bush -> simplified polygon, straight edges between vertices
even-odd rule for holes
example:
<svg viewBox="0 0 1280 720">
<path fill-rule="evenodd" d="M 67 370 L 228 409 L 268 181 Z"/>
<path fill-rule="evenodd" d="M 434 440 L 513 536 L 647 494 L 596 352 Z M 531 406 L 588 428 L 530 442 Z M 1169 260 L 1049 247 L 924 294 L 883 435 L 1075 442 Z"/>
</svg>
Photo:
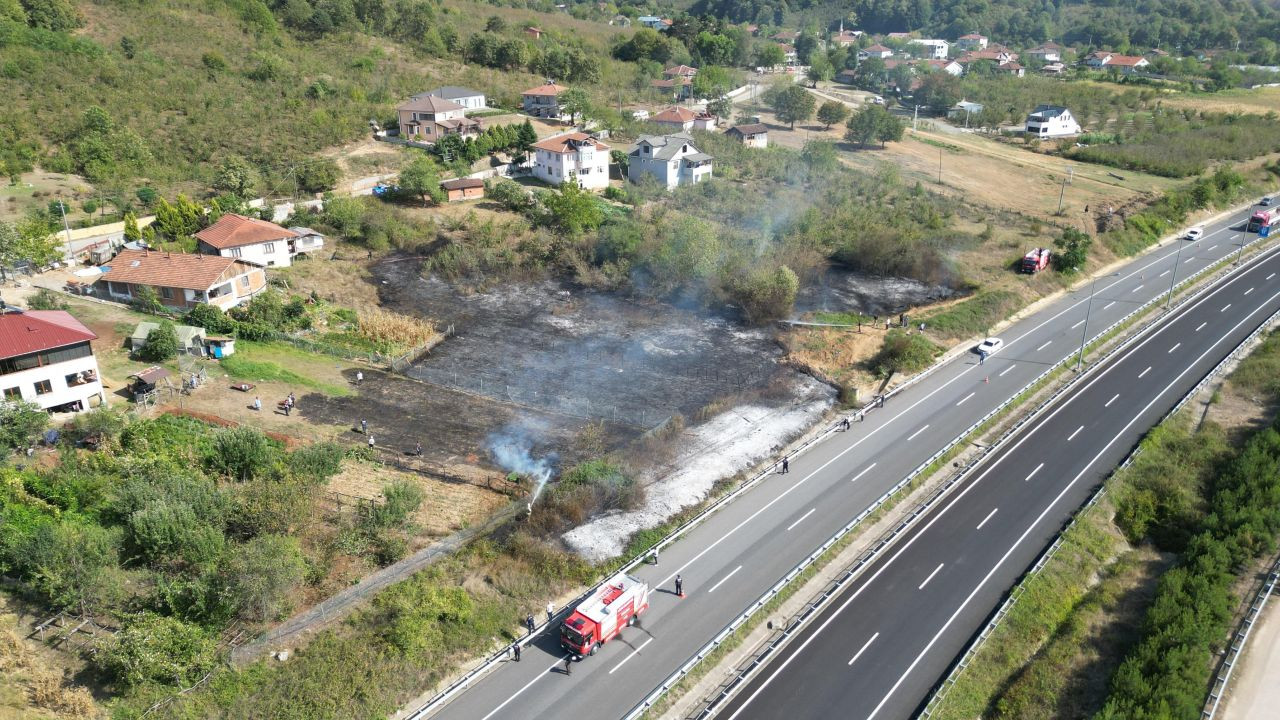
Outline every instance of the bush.
<svg viewBox="0 0 1280 720">
<path fill-rule="evenodd" d="M 212 470 L 232 479 L 243 481 L 265 476 L 273 469 L 276 452 L 274 447 L 262 432 L 256 429 L 247 427 L 224 428 L 216 432 L 213 437 L 207 463 Z"/>
<path fill-rule="evenodd" d="M 28 299 L 27 304 L 30 309 L 37 310 L 66 310 L 69 306 L 61 296 L 53 291 L 46 288 L 39 288 L 35 294 Z"/>
<path fill-rule="evenodd" d="M 908 333 L 900 329 L 892 329 L 886 335 L 880 350 L 870 361 L 870 365 L 878 376 L 887 378 L 896 373 L 915 373 L 927 368 L 943 350 L 920 334 Z"/>
<path fill-rule="evenodd" d="M 150 614 L 146 614 L 132 619 L 117 635 L 109 637 L 98 644 L 92 661 L 95 665 L 118 683 L 130 687 L 152 682 L 179 687 L 188 686 L 214 668 L 217 662 L 217 642 L 200 628 L 177 619 Z"/>
<path fill-rule="evenodd" d="M 315 482 L 321 482 L 338 473 L 341 467 L 341 462 L 345 455 L 345 450 L 337 443 L 322 441 L 302 448 L 289 454 L 286 460 L 286 464 L 295 477 Z"/>
<path fill-rule="evenodd" d="M 145 344 L 137 353 L 140 359 L 151 362 L 162 362 L 176 357 L 179 349 L 179 341 L 174 324 L 170 320 L 166 319 L 160 322 L 157 328 L 151 330 L 147 337 Z"/>
<path fill-rule="evenodd" d="M 50 422 L 48 413 L 34 403 L 7 401 L 0 401 L 0 448 L 11 450 L 28 447 L 37 441 Z"/>
<path fill-rule="evenodd" d="M 753 271 L 742 278 L 731 281 L 728 288 L 729 296 L 740 305 L 749 323 L 760 324 L 787 317 L 791 314 L 799 284 L 798 278 L 789 267 L 783 265 L 773 270 L 761 269 Z"/>
<path fill-rule="evenodd" d="M 164 308 L 160 301 L 159 297 L 153 288 L 145 286 L 135 286 L 135 291 L 132 299 L 130 302 L 131 307 L 139 312 L 150 314 L 160 314 L 164 312 Z"/>
<path fill-rule="evenodd" d="M 397 529 L 405 526 L 410 515 L 417 511 L 425 496 L 420 486 L 408 481 L 398 481 L 383 488 L 384 501 L 371 509 L 363 522 L 372 529 Z"/>
<path fill-rule="evenodd" d="M 286 614 L 292 605 L 292 596 L 304 579 L 307 567 L 296 539 L 277 535 L 266 535 L 252 539 L 230 551 L 220 573 L 220 594 L 233 616 L 255 622 L 276 620 Z"/>
<path fill-rule="evenodd" d="M 187 312 L 183 320 L 185 324 L 203 328 L 211 333 L 222 335 L 230 334 L 236 330 L 236 321 L 226 314 L 220 307 L 206 303 L 196 305 Z"/>
<path fill-rule="evenodd" d="M 1052 255 L 1052 261 L 1056 270 L 1063 273 L 1075 273 L 1085 265 L 1092 239 L 1089 235 L 1073 228 L 1067 228 L 1063 230 L 1062 236 L 1053 242 L 1058 251 Z"/>
</svg>

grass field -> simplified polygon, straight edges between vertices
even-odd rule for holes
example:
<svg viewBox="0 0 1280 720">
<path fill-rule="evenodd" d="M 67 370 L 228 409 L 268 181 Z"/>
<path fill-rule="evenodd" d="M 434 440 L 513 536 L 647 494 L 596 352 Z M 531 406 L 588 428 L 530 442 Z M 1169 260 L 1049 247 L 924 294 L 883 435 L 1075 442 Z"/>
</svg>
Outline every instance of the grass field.
<svg viewBox="0 0 1280 720">
<path fill-rule="evenodd" d="M 1160 102 L 1170 107 L 1185 108 L 1216 112 L 1236 112 L 1255 113 L 1280 112 L 1280 87 L 1265 87 L 1252 90 L 1246 89 L 1235 89 L 1214 93 L 1171 93 L 1162 97 Z"/>
</svg>

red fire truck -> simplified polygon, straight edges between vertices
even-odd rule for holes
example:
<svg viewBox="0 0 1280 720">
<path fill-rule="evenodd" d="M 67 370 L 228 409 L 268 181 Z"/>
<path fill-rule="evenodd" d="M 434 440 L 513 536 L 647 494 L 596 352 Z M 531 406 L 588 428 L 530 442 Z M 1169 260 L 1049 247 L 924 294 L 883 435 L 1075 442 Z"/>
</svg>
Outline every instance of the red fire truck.
<svg viewBox="0 0 1280 720">
<path fill-rule="evenodd" d="M 1259 233 L 1261 236 L 1266 237 L 1280 225 L 1280 207 L 1273 207 L 1256 212 L 1252 215 L 1246 227 L 1246 231 Z"/>
<path fill-rule="evenodd" d="M 634 624 L 638 615 L 649 608 L 649 588 L 644 582 L 624 573 L 620 573 L 601 586 L 595 593 L 580 604 L 561 626 L 560 640 L 563 648 L 576 655 L 594 655 L 599 646 L 618 635 L 623 627 Z"/>
<path fill-rule="evenodd" d="M 1029 252 L 1023 257 L 1020 268 L 1021 272 L 1033 274 L 1046 268 L 1051 258 L 1051 251 L 1047 248 L 1036 248 Z"/>
</svg>

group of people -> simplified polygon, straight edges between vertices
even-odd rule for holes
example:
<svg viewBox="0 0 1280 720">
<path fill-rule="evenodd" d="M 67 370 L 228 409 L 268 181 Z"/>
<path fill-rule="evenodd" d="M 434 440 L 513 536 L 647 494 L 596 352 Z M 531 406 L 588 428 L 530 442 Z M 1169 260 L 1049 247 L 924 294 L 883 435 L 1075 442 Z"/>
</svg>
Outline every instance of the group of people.
<svg viewBox="0 0 1280 720">
<path fill-rule="evenodd" d="M 295 404 L 296 400 L 293 392 L 290 392 L 286 399 L 280 404 L 280 406 L 286 416 L 290 415 L 291 411 Z"/>
</svg>

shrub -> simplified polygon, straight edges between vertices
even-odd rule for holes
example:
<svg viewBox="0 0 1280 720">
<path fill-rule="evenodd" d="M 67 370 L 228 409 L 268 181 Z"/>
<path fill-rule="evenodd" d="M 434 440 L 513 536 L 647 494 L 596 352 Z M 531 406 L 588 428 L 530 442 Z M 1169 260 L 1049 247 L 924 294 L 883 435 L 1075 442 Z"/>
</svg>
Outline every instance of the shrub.
<svg viewBox="0 0 1280 720">
<path fill-rule="evenodd" d="M 185 315 L 183 320 L 185 324 L 205 328 L 209 333 L 222 334 L 230 334 L 236 330 L 236 321 L 226 314 L 220 307 L 206 303 L 200 303 L 191 308 Z"/>
<path fill-rule="evenodd" d="M 1054 245 L 1059 251 L 1053 254 L 1052 261 L 1056 270 L 1063 273 L 1074 273 L 1084 266 L 1087 259 L 1089 249 L 1092 243 L 1092 238 L 1085 233 L 1073 228 L 1066 228 L 1059 239 L 1054 240 Z"/>
<path fill-rule="evenodd" d="M 893 329 L 888 332 L 878 353 L 870 361 L 871 368 L 881 377 L 888 377 L 898 372 L 909 373 L 919 372 L 929 366 L 942 349 L 920 334 L 911 334 L 898 329 Z"/>
<path fill-rule="evenodd" d="M 286 614 L 292 604 L 292 595 L 304 579 L 307 567 L 296 538 L 265 534 L 231 550 L 220 573 L 220 593 L 234 617 L 256 622 L 275 620 Z"/>
<path fill-rule="evenodd" d="M 792 312 L 799 283 L 797 276 L 789 267 L 783 265 L 773 270 L 761 269 L 750 272 L 744 277 L 730 282 L 728 290 L 730 297 L 740 305 L 748 321 L 754 324 L 759 324 L 786 317 Z"/>
<path fill-rule="evenodd" d="M 170 320 L 166 319 L 161 321 L 157 327 L 148 334 L 145 344 L 137 353 L 140 359 L 152 362 L 162 362 L 176 357 L 179 349 L 179 341 L 174 324 Z"/>
<path fill-rule="evenodd" d="M 153 682 L 175 686 L 187 686 L 215 667 L 217 660 L 217 642 L 200 628 L 177 619 L 148 613 L 134 618 L 118 634 L 107 638 L 98 644 L 92 660 L 95 665 L 119 683 L 127 687 Z"/>
<path fill-rule="evenodd" d="M 370 510 L 364 521 L 367 526 L 374 529 L 384 529 L 401 528 L 406 524 L 410 515 L 417 511 L 425 496 L 421 487 L 414 483 L 401 480 L 386 486 L 383 490 L 384 501 Z"/>
<path fill-rule="evenodd" d="M 295 476 L 311 481 L 320 482 L 338 473 L 346 451 L 337 443 L 322 441 L 302 448 L 289 454 L 286 460 L 286 464 Z"/>
<path fill-rule="evenodd" d="M 153 288 L 145 286 L 137 286 L 130 304 L 133 308 L 139 312 L 150 314 L 161 314 L 164 310 L 163 306 L 160 301 L 159 297 Z"/>
<path fill-rule="evenodd" d="M 37 440 L 49 424 L 49 414 L 34 403 L 9 401 L 0 401 L 0 447 L 9 450 L 27 447 Z"/>
<path fill-rule="evenodd" d="M 275 459 L 275 449 L 263 433 L 256 429 L 247 427 L 224 428 L 216 432 L 213 437 L 207 461 L 211 469 L 233 479 L 243 481 L 266 475 L 272 469 Z"/>
</svg>

